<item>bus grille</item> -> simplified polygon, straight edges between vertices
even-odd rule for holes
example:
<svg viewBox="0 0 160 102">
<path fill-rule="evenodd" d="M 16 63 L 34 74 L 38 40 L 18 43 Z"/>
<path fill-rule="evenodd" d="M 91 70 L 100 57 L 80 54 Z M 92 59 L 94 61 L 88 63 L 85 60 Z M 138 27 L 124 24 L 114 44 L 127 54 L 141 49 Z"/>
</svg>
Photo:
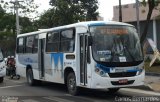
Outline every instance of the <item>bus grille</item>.
<svg viewBox="0 0 160 102">
<path fill-rule="evenodd" d="M 118 73 L 108 73 L 108 74 L 110 77 L 111 78 L 124 77 L 130 77 L 135 76 L 137 72 L 120 72 Z"/>
</svg>

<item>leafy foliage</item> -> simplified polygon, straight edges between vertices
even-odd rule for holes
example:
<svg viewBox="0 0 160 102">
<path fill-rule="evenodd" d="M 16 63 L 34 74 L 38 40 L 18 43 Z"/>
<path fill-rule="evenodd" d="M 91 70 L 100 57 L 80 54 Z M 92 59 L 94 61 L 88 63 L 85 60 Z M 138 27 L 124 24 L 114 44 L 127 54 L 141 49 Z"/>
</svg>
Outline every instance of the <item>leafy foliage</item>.
<svg viewBox="0 0 160 102">
<path fill-rule="evenodd" d="M 39 19 L 40 25 L 43 28 L 45 28 L 57 26 L 65 25 L 73 23 L 80 21 L 96 20 L 99 13 L 97 12 L 98 6 L 98 1 L 96 0 L 50 0 L 50 4 L 52 7 L 52 9 L 50 9 L 42 15 L 40 17 L 40 21 Z"/>
<path fill-rule="evenodd" d="M 5 55 L 11 55 L 11 54 L 13 55 L 15 50 L 16 42 L 16 34 L 15 15 L 12 13 L 8 13 L 4 10 L 5 9 L 1 7 L 1 4 L 0 6 L 0 48 L 1 48 L 6 52 L 4 53 L 8 53 Z M 36 28 L 32 26 L 33 24 L 33 22 L 27 17 L 19 17 L 20 21 L 21 33 L 31 32 L 32 31 L 37 30 Z"/>
<path fill-rule="evenodd" d="M 13 50 L 15 49 L 15 40 L 16 42 L 15 37 L 15 35 L 13 30 L 15 30 L 15 26 L 14 22 L 15 22 L 14 16 L 10 13 L 6 13 L 3 8 L 2 9 L 0 5 L 0 48 L 2 48 L 5 52 L 9 51 L 14 52 Z"/>
<path fill-rule="evenodd" d="M 15 3 L 17 2 L 13 2 L 16 0 L 9 0 L 11 1 L 7 0 L 9 1 L 1 0 L 0 1 L 1 5 L 3 8 L 4 9 L 9 12 L 16 12 L 14 10 L 17 8 L 19 8 L 19 12 L 21 16 L 23 16 L 33 18 L 33 13 L 34 15 L 38 14 L 37 7 L 38 9 L 38 5 L 34 3 L 34 0 L 17 0 L 20 2 Z"/>
</svg>

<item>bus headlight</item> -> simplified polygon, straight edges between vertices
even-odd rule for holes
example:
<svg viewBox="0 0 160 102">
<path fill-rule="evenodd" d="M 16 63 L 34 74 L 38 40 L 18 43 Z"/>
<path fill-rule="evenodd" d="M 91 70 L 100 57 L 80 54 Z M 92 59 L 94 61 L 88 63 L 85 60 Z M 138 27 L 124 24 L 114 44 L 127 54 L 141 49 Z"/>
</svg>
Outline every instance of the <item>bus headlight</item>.
<svg viewBox="0 0 160 102">
<path fill-rule="evenodd" d="M 95 70 L 96 73 L 102 77 L 107 77 L 106 73 L 102 70 L 100 68 L 96 67 Z"/>
<path fill-rule="evenodd" d="M 144 68 L 144 65 L 141 69 L 140 67 L 137 75 L 139 75 L 143 72 Z"/>
</svg>

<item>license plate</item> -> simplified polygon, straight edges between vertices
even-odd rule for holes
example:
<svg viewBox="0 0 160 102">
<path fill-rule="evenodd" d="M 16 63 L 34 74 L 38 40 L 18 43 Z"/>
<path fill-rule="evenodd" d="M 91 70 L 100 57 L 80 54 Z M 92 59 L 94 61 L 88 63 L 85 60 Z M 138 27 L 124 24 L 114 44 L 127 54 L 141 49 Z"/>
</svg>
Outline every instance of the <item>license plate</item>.
<svg viewBox="0 0 160 102">
<path fill-rule="evenodd" d="M 125 72 L 125 70 L 123 69 L 117 69 L 119 68 L 115 69 L 115 72 Z"/>
<path fill-rule="evenodd" d="M 124 79 L 117 81 L 121 84 L 123 84 L 128 83 L 128 79 Z"/>
</svg>

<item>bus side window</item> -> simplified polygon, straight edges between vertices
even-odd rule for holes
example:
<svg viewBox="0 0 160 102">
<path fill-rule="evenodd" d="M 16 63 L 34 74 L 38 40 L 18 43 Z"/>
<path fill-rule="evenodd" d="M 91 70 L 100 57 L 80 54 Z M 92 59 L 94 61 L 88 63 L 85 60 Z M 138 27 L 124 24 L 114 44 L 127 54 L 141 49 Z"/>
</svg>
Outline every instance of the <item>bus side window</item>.
<svg viewBox="0 0 160 102">
<path fill-rule="evenodd" d="M 28 36 L 26 40 L 26 53 L 32 53 L 33 51 L 33 46 L 34 40 L 34 36 Z"/>
<path fill-rule="evenodd" d="M 33 49 L 33 53 L 37 53 L 38 51 L 38 35 L 37 35 L 35 36 L 34 37 Z"/>
<path fill-rule="evenodd" d="M 59 50 L 59 46 L 60 40 L 59 42 L 60 37 L 59 39 L 59 33 L 57 32 L 51 32 L 47 34 L 47 46 L 46 51 L 49 52 L 58 52 Z"/>
<path fill-rule="evenodd" d="M 69 30 L 65 30 L 61 32 L 61 52 L 73 52 L 74 51 L 75 39 L 75 33 L 74 29 L 67 29 Z"/>
<path fill-rule="evenodd" d="M 20 38 L 18 39 L 17 48 L 17 53 L 24 53 L 25 48 L 24 39 L 25 38 Z"/>
</svg>

